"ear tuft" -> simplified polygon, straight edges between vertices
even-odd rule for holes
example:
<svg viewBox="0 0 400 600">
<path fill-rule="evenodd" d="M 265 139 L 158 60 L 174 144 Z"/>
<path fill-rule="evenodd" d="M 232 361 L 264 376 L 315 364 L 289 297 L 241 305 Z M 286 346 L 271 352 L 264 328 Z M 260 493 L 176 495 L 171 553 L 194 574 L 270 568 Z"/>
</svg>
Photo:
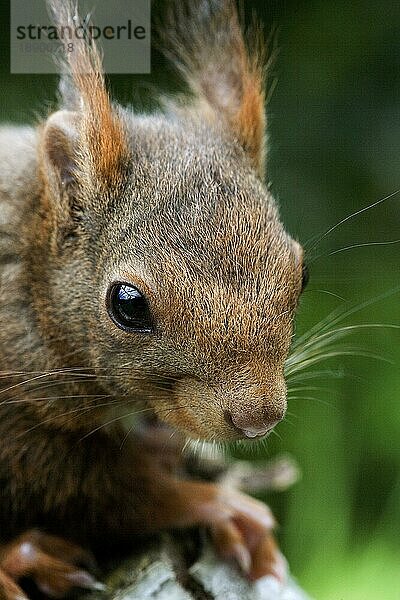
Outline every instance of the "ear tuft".
<svg viewBox="0 0 400 600">
<path fill-rule="evenodd" d="M 264 140 L 265 132 L 264 53 L 261 32 L 255 26 L 252 35 L 252 50 L 246 45 L 240 24 L 234 0 L 186 0 L 182 3 L 173 3 L 161 32 L 165 53 L 183 76 L 194 94 L 200 101 L 199 106 L 207 105 L 218 120 L 222 118 L 231 134 L 237 139 L 246 151 L 258 173 L 263 175 L 264 157 Z"/>
<path fill-rule="evenodd" d="M 73 51 L 64 50 L 64 62 L 60 65 L 63 74 L 60 84 L 60 89 L 63 105 L 72 109 L 81 115 L 80 126 L 80 138 L 82 142 L 82 150 L 87 156 L 87 165 L 90 172 L 100 183 L 106 186 L 114 185 L 120 180 L 125 166 L 129 160 L 129 149 L 123 124 L 117 112 L 112 106 L 106 89 L 102 66 L 101 56 L 94 42 L 83 39 L 76 39 L 74 43 Z M 77 11 L 77 6 L 74 0 L 47 0 L 48 6 L 52 14 L 56 26 L 60 28 L 67 26 L 73 27 L 82 21 Z"/>
</svg>

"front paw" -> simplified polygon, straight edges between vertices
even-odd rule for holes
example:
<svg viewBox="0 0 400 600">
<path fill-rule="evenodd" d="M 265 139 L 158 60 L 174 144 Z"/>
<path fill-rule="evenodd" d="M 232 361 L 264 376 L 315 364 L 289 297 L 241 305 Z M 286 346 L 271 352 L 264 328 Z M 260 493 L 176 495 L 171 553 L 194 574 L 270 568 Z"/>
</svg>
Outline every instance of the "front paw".
<svg viewBox="0 0 400 600">
<path fill-rule="evenodd" d="M 203 521 L 209 526 L 215 547 L 220 555 L 226 559 L 233 559 L 250 580 L 255 580 L 267 575 L 271 575 L 280 581 L 285 581 L 287 574 L 287 564 L 278 547 L 272 534 L 275 525 L 275 521 L 269 508 L 263 503 L 233 489 L 227 489 L 222 487 L 217 489 L 215 498 L 199 507 Z"/>
<path fill-rule="evenodd" d="M 18 585 L 19 580 L 30 579 L 36 584 L 39 591 L 50 598 L 63 598 L 76 588 L 92 590 L 105 589 L 85 568 L 92 570 L 95 566 L 92 556 L 81 548 L 70 542 L 54 536 L 48 535 L 36 530 L 30 530 L 2 549 L 0 556 L 0 598 L 8 600 L 28 600 Z"/>
</svg>

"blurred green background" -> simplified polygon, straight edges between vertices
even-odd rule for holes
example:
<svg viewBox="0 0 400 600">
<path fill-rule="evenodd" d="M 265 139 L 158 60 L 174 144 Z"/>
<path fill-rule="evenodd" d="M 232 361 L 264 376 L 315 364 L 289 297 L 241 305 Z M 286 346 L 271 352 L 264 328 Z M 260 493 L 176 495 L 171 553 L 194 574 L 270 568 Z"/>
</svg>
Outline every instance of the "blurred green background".
<svg viewBox="0 0 400 600">
<path fill-rule="evenodd" d="M 313 240 L 348 215 L 400 189 L 400 4 L 392 0 L 334 1 L 319 0 L 251 2 L 244 3 L 247 17 L 254 8 L 268 31 L 277 30 L 278 57 L 270 74 L 270 84 L 274 89 L 268 108 L 270 141 L 268 175 L 288 229 L 309 249 L 310 283 L 302 299 L 297 322 L 298 336 L 336 309 L 345 310 L 396 289 L 400 283 L 400 244 L 363 246 L 330 255 L 334 251 L 352 245 L 400 239 L 400 194 L 345 222 L 313 247 Z M 334 357 L 314 366 L 313 371 L 325 371 L 317 377 L 306 374 L 293 384 L 288 417 L 269 441 L 265 456 L 289 451 L 301 465 L 302 479 L 290 491 L 268 497 L 281 525 L 280 542 L 299 581 L 319 600 L 400 600 L 400 332 L 384 328 L 363 329 L 341 344 L 376 354 L 377 358 L 361 357 L 351 348 L 348 355 Z M 54 105 L 56 82 L 53 76 L 18 76 L 9 74 L 8 39 L 8 6 L 1 4 L 1 121 L 34 122 Z M 110 83 L 118 99 L 142 108 L 149 105 L 148 92 L 156 84 L 162 89 L 171 88 L 171 73 L 160 56 L 154 53 L 152 76 L 113 76 Z M 399 325 L 399 293 L 394 292 L 347 317 L 342 324 L 388 323 Z"/>
</svg>

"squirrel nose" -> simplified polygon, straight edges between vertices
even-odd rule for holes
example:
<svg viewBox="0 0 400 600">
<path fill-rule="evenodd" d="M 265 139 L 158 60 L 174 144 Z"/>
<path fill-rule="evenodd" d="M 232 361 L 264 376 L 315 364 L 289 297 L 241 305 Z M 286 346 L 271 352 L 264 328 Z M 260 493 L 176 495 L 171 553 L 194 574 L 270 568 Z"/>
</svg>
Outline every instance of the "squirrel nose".
<svg viewBox="0 0 400 600">
<path fill-rule="evenodd" d="M 230 411 L 225 411 L 225 418 L 227 422 L 242 434 L 249 438 L 261 437 L 265 435 L 270 431 L 283 419 L 285 412 L 285 408 L 270 410 L 267 408 L 260 414 L 250 414 L 246 412 L 235 411 L 234 413 Z M 279 401 L 278 404 L 282 404 Z"/>
</svg>

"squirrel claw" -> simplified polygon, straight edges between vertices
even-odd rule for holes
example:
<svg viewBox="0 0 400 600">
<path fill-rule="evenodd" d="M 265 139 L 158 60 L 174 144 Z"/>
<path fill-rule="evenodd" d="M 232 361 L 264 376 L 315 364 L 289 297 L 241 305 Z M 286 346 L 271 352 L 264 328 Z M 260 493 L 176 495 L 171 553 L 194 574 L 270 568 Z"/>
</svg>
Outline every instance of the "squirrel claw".
<svg viewBox="0 0 400 600">
<path fill-rule="evenodd" d="M 91 575 L 87 571 L 81 570 L 76 570 L 67 575 L 67 579 L 76 587 L 96 591 L 106 591 L 106 586 L 102 583 L 98 581 Z"/>
<path fill-rule="evenodd" d="M 224 559 L 233 559 L 248 578 L 253 581 L 268 575 L 275 577 L 280 582 L 285 581 L 287 574 L 287 563 L 280 552 L 272 534 L 272 530 L 275 524 L 273 517 L 267 506 L 252 498 L 233 490 L 224 489 L 220 497 L 221 506 L 215 505 L 213 513 L 213 521 L 211 525 L 211 534 L 217 551 Z"/>
<path fill-rule="evenodd" d="M 57 537 L 44 534 L 35 529 L 24 534 L 6 547 L 2 549 L 0 563 L 0 599 L 3 600 L 2 589 L 7 586 L 12 591 L 3 593 L 5 600 L 27 600 L 27 596 L 18 587 L 16 582 L 23 578 L 30 578 L 42 593 L 52 598 L 63 598 L 76 588 L 95 590 L 104 590 L 105 586 L 96 580 L 89 572 L 82 568 L 82 565 L 94 567 L 94 559 L 90 554 L 72 543 Z M 13 592 L 14 587 L 19 594 Z"/>
<path fill-rule="evenodd" d="M 272 534 L 267 534 L 261 541 L 252 556 L 252 565 L 249 574 L 249 578 L 253 581 L 266 576 L 271 576 L 278 580 L 281 584 L 286 581 L 288 573 L 288 566 L 286 560 L 278 549 L 276 542 Z"/>
</svg>

